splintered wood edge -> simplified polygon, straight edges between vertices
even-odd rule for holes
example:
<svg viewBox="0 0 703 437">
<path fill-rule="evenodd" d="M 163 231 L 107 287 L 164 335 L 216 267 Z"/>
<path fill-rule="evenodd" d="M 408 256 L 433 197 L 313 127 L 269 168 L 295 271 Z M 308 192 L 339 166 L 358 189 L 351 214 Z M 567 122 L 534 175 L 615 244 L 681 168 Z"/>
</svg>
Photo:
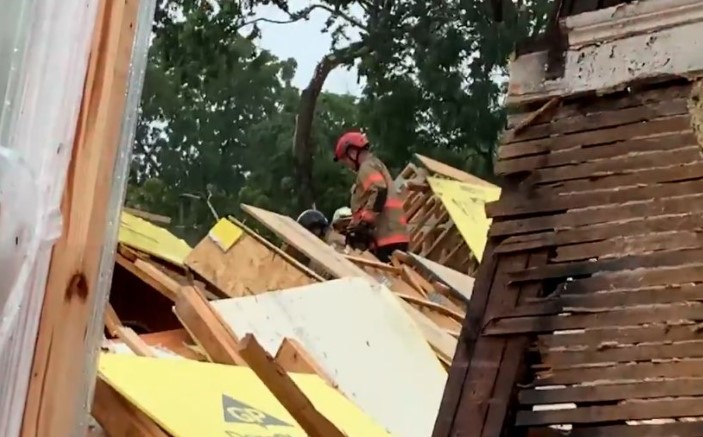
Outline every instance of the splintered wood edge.
<svg viewBox="0 0 703 437">
<path fill-rule="evenodd" d="M 238 355 L 237 350 L 239 341 L 231 329 L 195 286 L 187 287 L 181 287 L 178 298 L 173 309 L 174 313 L 194 341 L 205 353 L 210 361 L 222 364 L 245 365 L 245 361 Z M 212 342 L 203 340 L 201 335 L 209 337 L 215 344 L 218 350 L 211 349 Z M 198 326 L 207 332 L 194 332 L 200 330 Z"/>
<path fill-rule="evenodd" d="M 296 384 L 284 369 L 276 363 L 273 357 L 265 351 L 252 334 L 248 333 L 239 343 L 238 352 L 258 377 L 310 437 L 346 437 L 343 432 L 320 412 L 316 408 L 306 395 Z"/>
<path fill-rule="evenodd" d="M 138 435 L 146 437 L 171 437 L 151 419 L 130 402 L 115 389 L 99 376 L 96 379 L 95 389 L 91 411 L 94 418 L 109 436 L 119 436 Z"/>
</svg>

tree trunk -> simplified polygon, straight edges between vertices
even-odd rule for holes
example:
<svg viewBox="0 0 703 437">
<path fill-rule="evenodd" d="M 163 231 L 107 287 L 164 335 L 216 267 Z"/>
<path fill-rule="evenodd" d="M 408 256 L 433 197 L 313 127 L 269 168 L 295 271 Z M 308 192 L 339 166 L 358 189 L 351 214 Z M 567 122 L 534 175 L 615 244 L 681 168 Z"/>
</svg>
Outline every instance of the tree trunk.
<svg viewBox="0 0 703 437">
<path fill-rule="evenodd" d="M 298 206 L 301 211 L 312 207 L 315 202 L 315 188 L 313 178 L 313 166 L 314 146 L 311 141 L 312 127 L 317 101 L 325 82 L 331 71 L 340 65 L 353 59 L 361 54 L 363 43 L 357 42 L 335 53 L 325 55 L 317 65 L 308 86 L 302 91 L 296 121 L 293 150 L 296 168 L 295 173 L 298 186 Z"/>
</svg>

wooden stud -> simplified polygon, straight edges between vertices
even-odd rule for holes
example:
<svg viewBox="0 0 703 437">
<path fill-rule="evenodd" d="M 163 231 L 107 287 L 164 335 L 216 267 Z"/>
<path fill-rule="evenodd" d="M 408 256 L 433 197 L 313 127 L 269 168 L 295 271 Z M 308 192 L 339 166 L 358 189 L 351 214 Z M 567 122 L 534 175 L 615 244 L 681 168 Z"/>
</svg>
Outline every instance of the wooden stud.
<svg viewBox="0 0 703 437">
<path fill-rule="evenodd" d="M 238 339 L 231 329 L 211 306 L 197 288 L 191 286 L 181 288 L 175 307 L 174 312 L 195 341 L 206 353 L 210 361 L 222 364 L 243 365 L 247 363 L 237 354 Z"/>
<path fill-rule="evenodd" d="M 130 64 L 139 7 L 138 0 L 110 1 L 102 0 L 98 9 L 84 91 L 61 208 L 63 219 L 63 230 L 53 249 L 47 281 L 24 415 L 22 435 L 27 437 L 72 435 L 82 415 L 78 408 L 86 403 L 90 363 L 85 359 L 96 346 L 86 341 L 93 336 L 86 334 L 97 305 L 96 296 L 101 262 L 104 246 L 108 220 L 108 208 L 120 138 L 122 120 L 125 108 Z M 105 308 L 97 308 L 101 318 Z"/>
<path fill-rule="evenodd" d="M 239 344 L 238 353 L 272 393 L 310 437 L 345 437 L 344 433 L 338 429 L 335 425 L 319 412 L 308 398 L 289 376 L 260 345 L 252 334 L 247 334 Z"/>
<path fill-rule="evenodd" d="M 164 431 L 144 413 L 139 410 L 99 377 L 96 382 L 95 391 L 92 407 L 92 415 L 110 437 L 126 437 L 130 436 L 153 437 L 169 437 L 169 434 Z"/>
</svg>

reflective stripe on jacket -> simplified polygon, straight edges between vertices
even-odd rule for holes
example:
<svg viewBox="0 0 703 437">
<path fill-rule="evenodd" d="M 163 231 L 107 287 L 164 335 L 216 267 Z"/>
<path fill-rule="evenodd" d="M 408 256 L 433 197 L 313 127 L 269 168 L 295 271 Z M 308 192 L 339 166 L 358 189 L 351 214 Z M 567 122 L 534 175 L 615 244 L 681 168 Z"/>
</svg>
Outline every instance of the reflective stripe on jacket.
<svg viewBox="0 0 703 437">
<path fill-rule="evenodd" d="M 350 204 L 354 221 L 364 221 L 372 224 L 373 234 L 376 248 L 393 244 L 410 242 L 407 227 L 407 221 L 403 209 L 403 202 L 400 198 L 392 179 L 385 165 L 373 155 L 369 154 L 366 160 L 361 164 L 357 174 L 357 179 L 352 191 Z M 382 211 L 378 213 L 374 212 L 374 205 L 378 198 L 379 194 L 383 189 L 387 189 L 387 196 Z"/>
</svg>

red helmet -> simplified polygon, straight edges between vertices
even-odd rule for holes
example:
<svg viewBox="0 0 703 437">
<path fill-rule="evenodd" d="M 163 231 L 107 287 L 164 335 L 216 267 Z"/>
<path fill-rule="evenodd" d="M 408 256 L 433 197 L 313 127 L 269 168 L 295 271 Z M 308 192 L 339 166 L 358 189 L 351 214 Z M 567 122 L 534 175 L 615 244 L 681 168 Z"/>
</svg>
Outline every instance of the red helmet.
<svg viewBox="0 0 703 437">
<path fill-rule="evenodd" d="M 339 139 L 336 144 L 334 152 L 334 162 L 346 156 L 348 148 L 353 148 L 362 149 L 368 147 L 369 143 L 367 136 L 360 132 L 352 131 L 343 134 Z"/>
</svg>

